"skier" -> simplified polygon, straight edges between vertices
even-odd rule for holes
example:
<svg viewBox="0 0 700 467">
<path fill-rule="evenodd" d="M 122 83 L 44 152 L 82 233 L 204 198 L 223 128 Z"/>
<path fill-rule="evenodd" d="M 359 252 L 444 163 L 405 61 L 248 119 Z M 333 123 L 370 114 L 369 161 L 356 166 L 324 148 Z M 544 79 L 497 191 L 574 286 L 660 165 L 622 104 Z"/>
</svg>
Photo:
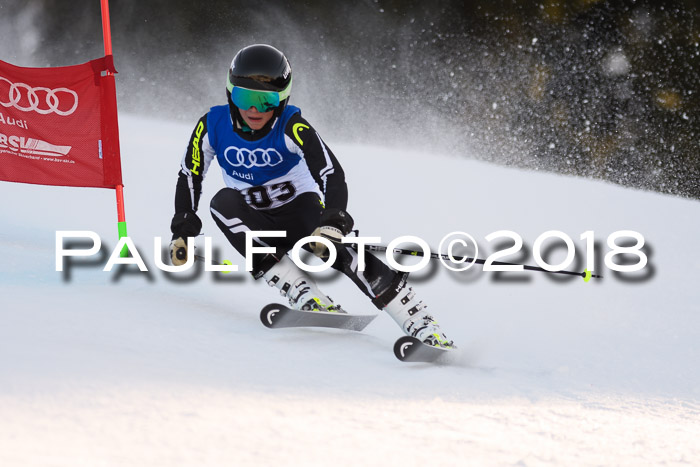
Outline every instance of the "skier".
<svg viewBox="0 0 700 467">
<path fill-rule="evenodd" d="M 348 193 L 343 170 L 336 157 L 309 123 L 301 115 L 300 109 L 288 104 L 292 83 L 292 70 L 284 54 L 272 46 L 259 44 L 245 47 L 236 54 L 229 68 L 226 93 L 228 104 L 213 107 L 197 123 L 182 161 L 175 193 L 175 214 L 171 224 L 172 240 L 169 246 L 173 265 L 185 264 L 188 256 L 186 238 L 199 235 L 202 225 L 197 213 L 203 179 L 213 159 L 218 161 L 226 186 L 211 199 L 210 210 L 215 222 L 235 249 L 245 256 L 245 231 L 286 231 L 286 237 L 267 237 L 254 240 L 255 245 L 275 248 L 275 254 L 254 254 L 252 273 L 255 279 L 262 278 L 288 299 L 292 308 L 311 311 L 345 313 L 343 309 L 320 290 L 312 279 L 295 265 L 287 253 L 298 240 L 311 234 L 324 237 L 334 242 L 338 256 L 333 267 L 348 276 L 371 300 L 376 307 L 387 312 L 406 333 L 432 346 L 449 347 L 453 345 L 406 282 L 407 274 L 394 271 L 371 254 L 366 255 L 366 267 L 363 272 L 357 271 L 358 253 L 352 245 L 340 243 L 341 238 L 351 233 L 355 222 L 347 211 Z M 321 242 L 310 245 L 316 255 L 327 258 L 327 250 Z"/>
</svg>

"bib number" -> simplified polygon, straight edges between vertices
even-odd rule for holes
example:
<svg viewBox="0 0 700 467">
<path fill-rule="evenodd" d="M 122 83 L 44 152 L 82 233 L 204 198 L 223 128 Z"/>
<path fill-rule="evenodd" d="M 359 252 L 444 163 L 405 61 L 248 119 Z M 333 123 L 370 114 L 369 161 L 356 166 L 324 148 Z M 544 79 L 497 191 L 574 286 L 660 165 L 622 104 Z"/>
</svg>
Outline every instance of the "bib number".
<svg viewBox="0 0 700 467">
<path fill-rule="evenodd" d="M 284 182 L 267 186 L 257 186 L 249 188 L 246 193 L 246 202 L 250 205 L 258 209 L 266 209 L 271 207 L 275 202 L 279 203 L 283 203 L 293 198 L 297 191 L 291 182 Z"/>
</svg>

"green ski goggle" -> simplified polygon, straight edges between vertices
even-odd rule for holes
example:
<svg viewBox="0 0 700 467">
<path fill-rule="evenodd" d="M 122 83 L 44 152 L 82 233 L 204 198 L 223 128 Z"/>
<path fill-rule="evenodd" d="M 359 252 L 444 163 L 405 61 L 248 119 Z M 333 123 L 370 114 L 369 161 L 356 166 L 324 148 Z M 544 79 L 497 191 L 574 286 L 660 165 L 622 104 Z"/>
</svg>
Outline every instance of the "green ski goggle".
<svg viewBox="0 0 700 467">
<path fill-rule="evenodd" d="M 232 101 L 236 107 L 243 110 L 247 110 L 254 106 L 261 113 L 267 112 L 279 107 L 280 103 L 286 99 L 289 95 L 291 90 L 291 81 L 286 88 L 282 92 L 270 91 L 266 91 L 254 90 L 238 86 L 233 86 L 230 90 Z"/>
</svg>

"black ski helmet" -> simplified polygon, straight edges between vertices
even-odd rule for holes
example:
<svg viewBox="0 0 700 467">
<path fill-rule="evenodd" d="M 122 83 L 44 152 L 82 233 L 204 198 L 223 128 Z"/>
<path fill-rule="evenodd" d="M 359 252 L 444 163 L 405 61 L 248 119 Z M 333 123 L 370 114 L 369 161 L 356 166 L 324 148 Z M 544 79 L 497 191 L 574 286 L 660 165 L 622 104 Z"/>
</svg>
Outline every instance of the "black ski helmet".
<svg viewBox="0 0 700 467">
<path fill-rule="evenodd" d="M 235 86 L 252 90 L 277 92 L 279 96 L 279 105 L 277 112 L 281 112 L 287 104 L 292 84 L 292 73 L 290 64 L 283 53 L 270 45 L 256 44 L 241 49 L 234 57 L 228 72 L 227 87 L 227 97 L 230 106 L 235 107 L 230 96 Z"/>
</svg>

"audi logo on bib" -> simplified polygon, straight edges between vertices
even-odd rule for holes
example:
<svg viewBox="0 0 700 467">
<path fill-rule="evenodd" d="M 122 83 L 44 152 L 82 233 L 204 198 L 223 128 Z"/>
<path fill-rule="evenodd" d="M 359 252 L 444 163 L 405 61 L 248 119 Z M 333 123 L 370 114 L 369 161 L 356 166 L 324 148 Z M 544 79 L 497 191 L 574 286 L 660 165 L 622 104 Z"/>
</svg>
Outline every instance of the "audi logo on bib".
<svg viewBox="0 0 700 467">
<path fill-rule="evenodd" d="M 239 148 L 231 146 L 225 150 L 224 155 L 225 159 L 234 167 L 244 167 L 249 169 L 255 167 L 261 168 L 264 167 L 273 167 L 283 162 L 282 156 L 275 148 L 261 149 L 256 149 L 252 150 L 245 148 Z"/>
<path fill-rule="evenodd" d="M 23 112 L 36 112 L 43 115 L 54 113 L 61 116 L 67 116 L 73 114 L 78 106 L 78 94 L 73 90 L 63 87 L 52 89 L 45 87 L 32 87 L 27 84 L 19 82 L 15 83 L 4 77 L 0 76 L 0 105 L 7 108 L 14 108 Z"/>
</svg>

